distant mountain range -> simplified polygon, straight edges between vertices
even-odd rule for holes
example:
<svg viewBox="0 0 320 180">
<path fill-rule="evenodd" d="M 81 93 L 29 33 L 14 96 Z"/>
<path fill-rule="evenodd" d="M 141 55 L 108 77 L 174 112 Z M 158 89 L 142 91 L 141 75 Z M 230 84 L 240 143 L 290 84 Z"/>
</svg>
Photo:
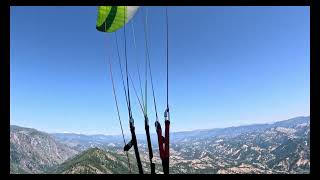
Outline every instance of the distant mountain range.
<svg viewBox="0 0 320 180">
<path fill-rule="evenodd" d="M 203 139 L 217 137 L 219 136 L 232 137 L 245 133 L 262 132 L 266 130 L 274 127 L 278 127 L 291 128 L 297 125 L 305 123 L 309 123 L 310 117 L 301 116 L 286 120 L 280 121 L 274 123 L 264 124 L 257 124 L 241 126 L 236 127 L 220 128 L 211 129 L 203 130 L 199 130 L 179 132 L 174 132 L 170 134 L 170 139 L 172 143 L 182 141 L 188 139 Z M 114 147 L 123 146 L 123 141 L 121 135 L 87 135 L 71 133 L 52 133 L 51 135 L 57 140 L 65 143 L 79 150 L 83 150 L 89 147 L 99 147 L 103 148 L 107 146 Z M 146 144 L 146 134 L 137 134 L 138 141 L 142 144 Z M 155 134 L 151 134 L 152 145 L 157 145 L 157 138 Z M 126 137 L 126 139 L 130 139 L 130 137 Z"/>
<path fill-rule="evenodd" d="M 178 141 L 187 138 L 202 138 L 202 139 L 220 136 L 230 137 L 234 137 L 244 133 L 263 132 L 268 129 L 277 127 L 292 128 L 300 124 L 309 123 L 310 119 L 309 115 L 308 117 L 300 116 L 301 117 L 297 117 L 286 120 L 275 122 L 274 123 L 258 124 L 247 125 L 234 127 L 223 128 L 219 128 L 206 130 L 202 130 L 190 131 L 173 133 L 171 137 L 174 139 L 172 140 Z"/>
<path fill-rule="evenodd" d="M 310 117 L 297 117 L 269 124 L 259 124 L 235 127 L 171 133 L 171 142 L 170 173 L 256 173 L 310 173 Z M 10 131 L 10 173 L 69 173 L 73 174 L 90 173 L 129 173 L 129 168 L 125 154 L 123 150 L 122 136 L 93 135 L 84 135 L 65 133 L 60 133 L 48 134 L 32 129 L 15 126 L 11 126 Z M 138 135 L 139 150 L 145 173 L 150 173 L 149 165 L 148 151 L 144 135 Z M 157 173 L 162 173 L 161 162 L 159 158 L 156 136 L 152 134 L 152 143 Z M 129 154 L 132 173 L 138 173 L 133 152 L 131 150 Z"/>
</svg>

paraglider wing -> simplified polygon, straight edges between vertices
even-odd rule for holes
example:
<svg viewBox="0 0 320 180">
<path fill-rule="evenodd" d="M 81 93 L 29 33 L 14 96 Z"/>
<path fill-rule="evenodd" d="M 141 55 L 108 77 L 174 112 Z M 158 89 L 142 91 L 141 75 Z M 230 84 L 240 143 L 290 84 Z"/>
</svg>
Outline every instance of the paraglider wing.
<svg viewBox="0 0 320 180">
<path fill-rule="evenodd" d="M 118 30 L 131 20 L 137 11 L 139 7 L 140 6 L 99 6 L 98 9 L 98 15 L 96 24 L 96 28 L 98 31 L 105 32 L 114 32 Z"/>
</svg>

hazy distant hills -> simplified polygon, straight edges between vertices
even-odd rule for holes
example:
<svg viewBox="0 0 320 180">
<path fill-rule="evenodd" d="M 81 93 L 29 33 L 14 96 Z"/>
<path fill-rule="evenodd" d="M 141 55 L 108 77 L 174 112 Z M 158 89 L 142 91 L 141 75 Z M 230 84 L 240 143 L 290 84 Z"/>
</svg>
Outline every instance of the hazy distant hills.
<svg viewBox="0 0 320 180">
<path fill-rule="evenodd" d="M 298 117 L 286 120 L 268 124 L 257 124 L 249 125 L 234 127 L 223 128 L 219 128 L 204 130 L 199 130 L 179 132 L 174 132 L 170 134 L 171 142 L 174 143 L 182 141 L 188 139 L 203 139 L 216 137 L 221 136 L 230 137 L 234 137 L 243 133 L 263 132 L 264 131 L 271 128 L 276 127 L 292 128 L 299 124 L 309 123 L 311 117 L 304 117 L 300 116 L 302 117 Z M 54 133 L 50 135 L 52 135 L 55 139 L 71 146 L 79 150 L 84 150 L 91 147 L 98 147 L 102 148 L 109 147 L 122 147 L 123 143 L 122 136 L 100 135 L 88 135 L 69 133 Z M 137 134 L 137 139 L 142 145 L 146 144 L 146 134 Z M 157 145 L 157 139 L 156 134 L 152 133 L 151 136 L 152 144 Z M 126 137 L 126 139 L 130 139 L 130 137 Z"/>
<path fill-rule="evenodd" d="M 310 173 L 310 117 L 298 117 L 287 120 L 277 122 L 270 124 L 261 124 L 217 129 L 172 133 L 171 136 L 171 142 L 170 173 Z M 77 174 L 88 173 L 111 173 L 120 174 L 129 172 L 127 160 L 125 154 L 122 150 L 123 146 L 122 137 L 118 136 L 95 135 L 91 136 L 74 134 L 68 134 L 58 133 L 49 135 L 32 129 L 15 126 L 11 126 L 10 139 L 10 161 L 11 173 L 73 173 Z M 147 146 L 143 135 L 139 135 L 138 139 L 140 154 L 145 173 L 150 173 Z M 154 160 L 156 164 L 156 173 L 162 173 L 161 162 L 159 158 L 157 143 L 153 134 Z M 133 173 L 137 173 L 134 154 L 131 150 L 129 154 Z"/>
<path fill-rule="evenodd" d="M 310 117 L 304 117 L 300 116 L 302 117 L 297 117 L 290 119 L 267 124 L 256 124 L 240 126 L 236 127 L 220 128 L 204 130 L 189 131 L 183 132 L 172 133 L 172 137 L 171 135 L 173 141 L 178 141 L 182 140 L 186 138 L 200 138 L 202 139 L 215 137 L 220 136 L 234 137 L 241 134 L 245 133 L 262 132 L 263 132 L 268 129 L 276 127 L 292 128 L 300 124 L 307 123 L 309 123 L 310 119 Z"/>
<path fill-rule="evenodd" d="M 110 148 L 123 146 L 123 141 L 122 136 L 118 135 L 114 136 L 106 135 L 86 135 L 70 133 L 52 133 L 54 134 L 49 134 L 56 140 L 64 143 L 71 147 L 80 151 L 87 150 L 85 149 L 96 147 L 103 148 L 108 147 Z"/>
</svg>

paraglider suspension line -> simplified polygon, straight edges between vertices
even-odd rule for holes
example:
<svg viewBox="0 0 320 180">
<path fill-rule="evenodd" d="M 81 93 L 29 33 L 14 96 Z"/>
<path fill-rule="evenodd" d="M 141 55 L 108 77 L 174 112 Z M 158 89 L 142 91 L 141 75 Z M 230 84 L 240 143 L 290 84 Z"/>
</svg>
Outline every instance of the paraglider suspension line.
<svg viewBox="0 0 320 180">
<path fill-rule="evenodd" d="M 109 66 L 110 74 L 112 82 L 112 85 L 114 97 L 117 111 L 118 118 L 121 129 L 123 141 L 124 143 L 125 146 L 126 144 L 126 143 L 123 130 L 122 124 L 119 111 L 118 103 L 116 94 L 115 89 L 113 77 L 112 72 L 112 68 L 110 60 L 110 57 L 109 60 Z M 128 164 L 130 175 L 131 173 L 131 167 L 128 153 L 126 150 L 126 153 Z"/>
</svg>

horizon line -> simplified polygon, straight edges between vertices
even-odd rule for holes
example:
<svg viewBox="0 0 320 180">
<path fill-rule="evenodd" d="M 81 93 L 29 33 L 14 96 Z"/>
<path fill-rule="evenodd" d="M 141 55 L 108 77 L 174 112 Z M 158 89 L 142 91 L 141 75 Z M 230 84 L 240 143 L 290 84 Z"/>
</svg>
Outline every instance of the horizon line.
<svg viewBox="0 0 320 180">
<path fill-rule="evenodd" d="M 201 129 L 187 130 L 183 130 L 173 131 L 170 133 L 180 133 L 187 132 L 200 131 L 204 131 L 216 129 L 221 129 L 228 128 L 245 126 L 254 125 L 273 124 L 277 122 L 285 121 L 288 120 L 301 117 L 309 117 L 310 119 L 310 115 L 299 115 L 301 116 L 297 116 L 283 120 L 270 121 L 262 123 L 243 124 L 234 126 L 230 126 L 211 128 Z M 25 128 L 34 129 L 38 131 L 43 132 L 49 134 L 73 134 L 77 135 L 94 136 L 119 136 L 122 134 L 106 134 L 100 133 L 96 134 L 84 133 L 70 132 L 66 131 L 60 132 L 48 132 L 38 129 L 32 127 L 28 127 L 14 124 L 10 124 L 10 126 L 17 126 Z M 125 136 L 130 136 L 130 133 L 126 133 Z M 139 133 L 136 135 L 143 135 L 143 133 Z M 157 134 L 155 133 L 150 133 L 153 134 Z"/>
</svg>

